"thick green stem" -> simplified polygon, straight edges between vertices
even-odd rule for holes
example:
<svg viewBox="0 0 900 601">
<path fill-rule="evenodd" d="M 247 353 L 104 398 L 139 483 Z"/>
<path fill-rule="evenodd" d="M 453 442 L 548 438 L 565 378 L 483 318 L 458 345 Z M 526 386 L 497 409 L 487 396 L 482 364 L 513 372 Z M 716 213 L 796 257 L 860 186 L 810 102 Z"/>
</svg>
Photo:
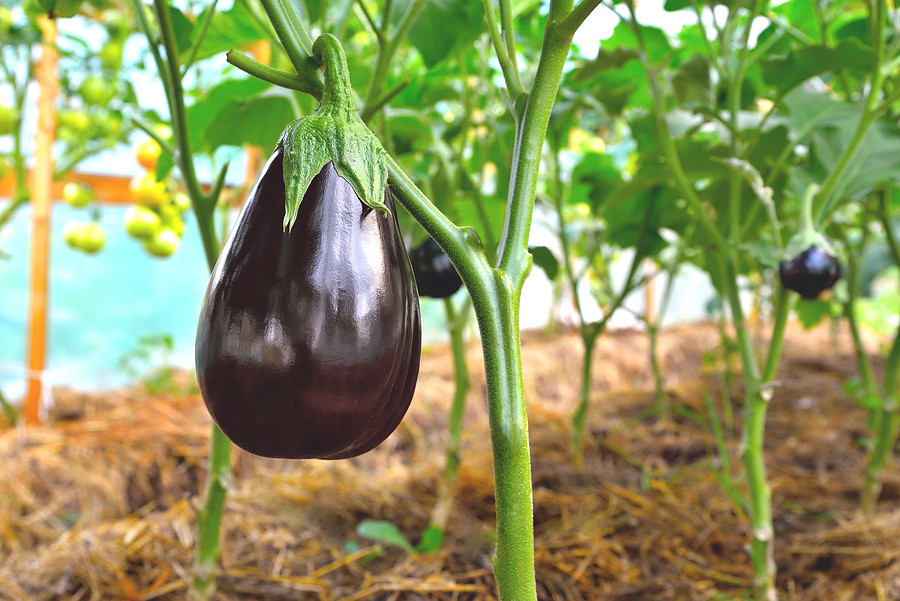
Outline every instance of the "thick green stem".
<svg viewBox="0 0 900 601">
<path fill-rule="evenodd" d="M 196 555 L 192 570 L 192 581 L 189 596 L 190 601 L 204 601 L 211 598 L 215 583 L 215 567 L 221 553 L 220 542 L 220 532 L 227 492 L 227 484 L 231 478 L 231 442 L 216 425 L 212 425 L 209 466 L 205 501 L 197 515 L 197 528 L 198 534 Z"/>
<path fill-rule="evenodd" d="M 239 69 L 255 77 L 278 86 L 303 92 L 308 94 L 317 100 L 321 100 L 323 89 L 322 83 L 317 78 L 311 77 L 308 71 L 297 74 L 293 74 L 270 67 L 259 62 L 239 51 L 232 49 L 225 54 L 227 61 Z"/>
<path fill-rule="evenodd" d="M 452 507 L 458 478 L 458 468 L 461 461 L 461 435 L 466 399 L 470 386 L 470 378 L 465 356 L 464 330 L 468 314 L 468 299 L 464 309 L 457 313 L 451 299 L 447 297 L 444 301 L 447 320 L 449 325 L 450 341 L 454 370 L 455 389 L 448 421 L 448 439 L 445 455 L 445 466 L 436 504 L 432 512 L 431 524 L 445 531 Z"/>
<path fill-rule="evenodd" d="M 511 178 L 507 203 L 507 211 L 497 268 L 509 275 L 517 290 L 516 299 L 521 293 L 521 287 L 531 267 L 532 259 L 527 247 L 532 217 L 536 187 L 543 145 L 550 116 L 572 38 L 561 37 L 556 26 L 551 22 L 546 26 L 541 55 L 532 89 L 528 94 L 523 115 L 517 124 L 517 133 L 512 162 Z"/>
<path fill-rule="evenodd" d="M 289 7 L 285 7 L 280 0 L 261 0 L 262 5 L 289 60 L 298 73 L 303 71 L 306 60 L 310 53 L 311 42 L 305 31 L 297 31 L 289 12 L 293 10 Z"/>
<path fill-rule="evenodd" d="M 349 71 L 345 54 L 338 40 L 330 34 L 323 34 L 316 39 L 313 45 L 313 57 L 323 65 L 325 72 L 325 82 L 322 98 L 317 112 L 326 113 L 347 121 L 357 118 L 356 109 L 349 77 Z"/>
<path fill-rule="evenodd" d="M 775 321 L 763 373 L 759 374 L 752 342 L 744 317 L 737 291 L 736 279 L 733 267 L 729 266 L 728 293 L 733 322 L 737 335 L 743 367 L 745 390 L 745 411 L 742 444 L 742 457 L 747 478 L 753 534 L 750 555 L 754 570 L 754 598 L 760 601 L 775 601 L 775 568 L 773 544 L 774 533 L 771 508 L 771 491 L 767 481 L 764 457 L 764 437 L 766 412 L 773 393 L 772 383 L 779 360 L 792 297 L 785 288 L 780 287 L 775 305 Z"/>
</svg>

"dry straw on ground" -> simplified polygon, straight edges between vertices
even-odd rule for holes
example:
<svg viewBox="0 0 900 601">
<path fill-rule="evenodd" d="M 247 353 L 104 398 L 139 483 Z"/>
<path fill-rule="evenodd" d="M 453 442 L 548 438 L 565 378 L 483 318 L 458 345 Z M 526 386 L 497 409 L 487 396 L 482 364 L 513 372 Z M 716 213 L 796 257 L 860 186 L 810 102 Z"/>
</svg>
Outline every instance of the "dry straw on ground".
<svg viewBox="0 0 900 601">
<path fill-rule="evenodd" d="M 708 422 L 705 393 L 722 412 L 721 377 L 703 357 L 714 357 L 720 344 L 714 327 L 694 326 L 664 332 L 661 342 L 673 413 L 654 414 L 644 334 L 624 331 L 602 338 L 596 355 L 585 472 L 575 472 L 568 451 L 569 417 L 577 397 L 581 350 L 576 334 L 526 335 L 523 348 L 532 445 L 539 598 L 550 601 L 705 600 L 739 598 L 751 576 L 744 547 L 748 539 L 746 521 L 724 492 L 713 470 L 721 468 Z M 458 498 L 444 545 L 438 553 L 414 555 L 358 537 L 354 529 L 365 518 L 391 521 L 414 542 L 427 524 L 438 486 L 448 401 L 453 387 L 449 355 L 445 347 L 426 350 L 416 400 L 402 428 L 372 454 L 342 462 L 261 460 L 238 452 L 225 520 L 224 549 L 217 580 L 219 600 L 439 601 L 494 600 L 490 561 L 493 537 L 492 481 L 479 349 L 468 350 L 474 385 L 469 398 Z M 59 403 L 45 427 L 0 432 L 0 599 L 13 601 L 78 600 L 173 600 L 185 598 L 194 541 L 194 518 L 203 479 L 209 420 L 198 396 L 150 395 L 133 389 L 99 393 L 56 392 Z M 856 509 L 864 455 L 856 441 L 864 434 L 865 413 L 841 393 L 841 384 L 854 374 L 852 356 L 843 335 L 791 329 L 770 414 L 766 451 L 774 495 L 780 592 L 789 601 L 900 600 L 900 477 L 891 466 L 878 512 L 864 516 Z M 736 429 L 741 415 L 735 399 Z M 736 434 L 729 439 L 736 454 Z"/>
</svg>

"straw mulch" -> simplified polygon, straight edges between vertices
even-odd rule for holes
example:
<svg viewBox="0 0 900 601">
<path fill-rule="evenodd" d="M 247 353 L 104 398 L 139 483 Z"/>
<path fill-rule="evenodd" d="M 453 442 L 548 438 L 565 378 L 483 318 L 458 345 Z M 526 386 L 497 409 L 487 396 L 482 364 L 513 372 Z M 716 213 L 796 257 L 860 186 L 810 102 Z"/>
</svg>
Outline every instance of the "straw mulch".
<svg viewBox="0 0 900 601">
<path fill-rule="evenodd" d="M 655 414 L 645 334 L 623 331 L 603 337 L 597 350 L 584 472 L 574 470 L 568 448 L 569 418 L 578 394 L 581 340 L 573 333 L 525 335 L 523 346 L 533 459 L 537 575 L 540 599 L 551 601 L 743 599 L 751 574 L 745 548 L 750 536 L 746 518 L 724 493 L 704 394 L 724 416 L 719 338 L 714 326 L 697 325 L 666 331 L 660 340 L 672 413 Z M 428 523 L 439 485 L 447 408 L 453 385 L 448 349 L 436 348 L 425 351 L 416 399 L 403 425 L 384 445 L 363 457 L 338 462 L 265 460 L 236 452 L 224 527 L 216 600 L 382 600 L 487 601 L 495 599 L 491 562 L 494 519 L 490 454 L 479 347 L 473 344 L 468 353 L 474 382 L 467 407 L 463 465 L 447 538 L 437 554 L 413 554 L 357 536 L 355 527 L 366 518 L 392 521 L 414 544 Z M 103 393 L 56 392 L 58 403 L 45 427 L 0 431 L 0 600 L 184 600 L 190 577 L 198 493 L 203 484 L 209 419 L 197 395 L 150 395 L 137 388 Z M 900 600 L 900 475 L 890 467 L 878 512 L 864 516 L 857 509 L 864 455 L 857 441 L 865 435 L 866 414 L 840 391 L 855 369 L 844 333 L 790 329 L 767 430 L 767 458 L 773 493 L 780 591 L 784 600 Z M 728 435 L 737 490 L 742 490 L 737 459 L 740 410 L 738 379 L 729 388 L 734 397 L 734 433 Z"/>
</svg>

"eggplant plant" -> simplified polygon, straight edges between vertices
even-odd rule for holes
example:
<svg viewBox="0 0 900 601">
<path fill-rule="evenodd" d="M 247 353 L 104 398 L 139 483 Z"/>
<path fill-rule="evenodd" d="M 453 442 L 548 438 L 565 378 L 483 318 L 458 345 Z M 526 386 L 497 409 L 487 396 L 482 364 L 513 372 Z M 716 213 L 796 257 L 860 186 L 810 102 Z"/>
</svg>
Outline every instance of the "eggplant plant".
<svg viewBox="0 0 900 601">
<path fill-rule="evenodd" d="M 533 515 L 527 423 L 521 365 L 518 319 L 521 290 L 531 266 L 528 239 L 540 163 L 534 160 L 541 152 L 555 96 L 575 32 L 599 2 L 581 0 L 577 7 L 566 1 L 552 1 L 544 30 L 543 44 L 532 82 L 526 87 L 518 67 L 511 7 L 502 1 L 499 21 L 494 8 L 486 4 L 488 29 L 503 72 L 510 111 L 517 122 L 516 144 L 512 159 L 506 222 L 496 264 L 489 264 L 481 240 L 472 228 L 461 228 L 446 217 L 389 155 L 387 159 L 390 188 L 406 210 L 429 232 L 451 260 L 471 296 L 482 339 L 485 360 L 497 510 L 497 545 L 493 563 L 500 599 L 537 600 L 534 569 Z M 296 32 L 307 30 L 287 6 L 279 13 L 268 13 L 298 75 L 310 64 L 303 37 Z M 330 57 L 313 53 L 313 64 L 322 64 Z"/>
</svg>

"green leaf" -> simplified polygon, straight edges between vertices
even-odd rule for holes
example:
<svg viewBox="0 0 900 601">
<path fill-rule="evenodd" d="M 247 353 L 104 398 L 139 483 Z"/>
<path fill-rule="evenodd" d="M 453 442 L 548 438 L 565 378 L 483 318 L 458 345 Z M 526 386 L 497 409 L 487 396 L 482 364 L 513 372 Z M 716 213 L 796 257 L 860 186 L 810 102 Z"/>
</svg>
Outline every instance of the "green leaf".
<svg viewBox="0 0 900 601">
<path fill-rule="evenodd" d="M 236 79 L 226 79 L 213 88 L 202 98 L 187 108 L 187 120 L 189 124 L 191 145 L 197 150 L 215 150 L 216 146 L 209 146 L 207 138 L 207 130 L 220 125 L 219 116 L 224 108 L 238 102 L 244 102 L 272 86 L 267 83 L 255 78 L 247 77 Z M 282 123 L 282 127 L 293 118 L 292 114 L 287 120 Z M 270 148 L 274 147 L 274 142 L 266 147 Z"/>
<path fill-rule="evenodd" d="M 572 179 L 573 189 L 578 189 L 578 194 L 573 194 L 574 200 L 578 202 L 587 202 L 595 213 L 611 193 L 618 189 L 624 183 L 622 177 L 611 156 L 606 153 L 587 152 L 573 170 Z"/>
<path fill-rule="evenodd" d="M 323 0 L 302 0 L 302 4 L 305 9 L 308 18 L 310 22 L 316 22 L 320 20 L 323 10 Z"/>
<path fill-rule="evenodd" d="M 843 41 L 837 46 L 832 48 L 819 45 L 803 47 L 793 51 L 787 55 L 762 61 L 762 70 L 765 81 L 774 86 L 782 95 L 810 78 L 830 72 L 840 72 L 846 70 L 868 69 L 874 60 L 871 49 L 865 48 L 852 38 Z"/>
<path fill-rule="evenodd" d="M 388 521 L 366 519 L 358 524 L 356 531 L 359 536 L 377 541 L 382 543 L 389 544 L 400 547 L 410 553 L 416 553 L 415 549 L 394 524 Z"/>
<path fill-rule="evenodd" d="M 46 13 L 51 16 L 58 18 L 67 18 L 74 17 L 78 12 L 84 0 L 37 0 L 38 6 Z"/>
<path fill-rule="evenodd" d="M 431 67 L 442 61 L 446 57 L 457 47 L 470 44 L 479 37 L 484 30 L 483 3 L 477 0 L 429 0 L 409 33 L 408 39 L 422 55 L 426 67 Z"/>
<path fill-rule="evenodd" d="M 163 181 L 175 166 L 174 158 L 169 153 L 162 151 L 157 161 L 155 173 L 156 181 Z"/>
<path fill-rule="evenodd" d="M 795 312 L 802 326 L 806 329 L 810 329 L 822 322 L 825 318 L 830 317 L 831 313 L 830 302 L 822 299 L 812 299 L 814 300 L 801 299 L 795 306 Z"/>
<path fill-rule="evenodd" d="M 550 280 L 553 281 L 557 278 L 560 268 L 559 262 L 550 249 L 545 246 L 529 246 L 529 251 L 532 255 L 534 265 L 542 269 Z"/>
<path fill-rule="evenodd" d="M 268 97 L 258 96 L 245 101 L 236 100 L 225 105 L 217 114 L 215 120 L 206 131 L 206 141 L 208 146 L 213 149 L 223 145 L 239 146 L 252 145 L 267 149 L 274 148 L 284 127 L 293 117 L 293 111 L 288 99 L 281 97 Z"/>
<path fill-rule="evenodd" d="M 245 0 L 237 0 L 229 11 L 218 10 L 213 16 L 209 26 L 196 55 L 195 60 L 202 60 L 228 51 L 233 48 L 242 48 L 253 42 L 267 38 L 267 32 L 260 27 L 259 23 L 252 15 Z M 199 35 L 200 31 L 195 31 L 193 38 Z M 197 21 L 204 19 L 202 13 Z"/>
<path fill-rule="evenodd" d="M 710 105 L 713 98 L 713 92 L 710 77 L 711 64 L 708 58 L 702 55 L 693 55 L 680 65 L 672 78 L 672 86 L 676 97 L 682 106 L 701 105 Z"/>
<path fill-rule="evenodd" d="M 169 3 L 168 8 L 174 32 L 177 49 L 180 54 L 188 50 L 191 46 L 191 34 L 193 30 L 193 25 L 189 19 L 177 8 L 173 4 Z"/>
<path fill-rule="evenodd" d="M 400 109 L 390 111 L 388 118 L 390 135 L 393 139 L 393 146 L 395 151 L 400 154 L 416 151 L 426 150 L 432 147 L 434 143 L 433 127 L 419 111 Z"/>
<path fill-rule="evenodd" d="M 777 268 L 780 261 L 778 248 L 770 243 L 763 241 L 756 241 L 742 244 L 741 248 L 758 261 L 762 265 L 772 268 Z"/>
<path fill-rule="evenodd" d="M 416 545 L 415 550 L 420 553 L 433 553 L 439 550 L 444 539 L 444 534 L 440 528 L 432 524 L 427 527 L 423 533 L 419 543 Z"/>
</svg>

